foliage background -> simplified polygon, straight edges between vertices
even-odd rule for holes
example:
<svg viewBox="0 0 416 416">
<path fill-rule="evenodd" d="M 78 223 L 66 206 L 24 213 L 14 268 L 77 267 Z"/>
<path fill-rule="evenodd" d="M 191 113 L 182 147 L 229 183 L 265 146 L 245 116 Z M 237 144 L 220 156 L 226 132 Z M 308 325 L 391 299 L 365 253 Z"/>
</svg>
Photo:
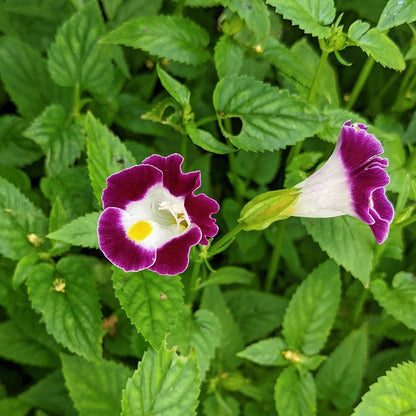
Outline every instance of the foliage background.
<svg viewBox="0 0 416 416">
<path fill-rule="evenodd" d="M 416 50 L 415 1 L 249 0 L 0 0 L 0 230 L 0 414 L 9 415 L 254 415 L 398 415 L 416 412 L 416 326 L 415 237 Z M 388 193 L 396 212 L 388 241 L 377 247 L 368 227 L 353 218 L 287 220 L 276 223 L 263 232 L 253 231 L 238 234 L 231 247 L 207 260 L 210 252 L 197 248 L 191 252 L 191 266 L 182 276 L 160 276 L 148 271 L 127 274 L 112 267 L 98 249 L 96 227 L 106 177 L 153 154 L 181 153 L 185 157 L 184 170 L 202 170 L 202 191 L 217 199 L 222 207 L 216 217 L 222 236 L 235 227 L 242 205 L 261 192 L 295 185 L 329 157 L 344 121 L 365 122 L 383 144 L 391 178 Z"/>
</svg>

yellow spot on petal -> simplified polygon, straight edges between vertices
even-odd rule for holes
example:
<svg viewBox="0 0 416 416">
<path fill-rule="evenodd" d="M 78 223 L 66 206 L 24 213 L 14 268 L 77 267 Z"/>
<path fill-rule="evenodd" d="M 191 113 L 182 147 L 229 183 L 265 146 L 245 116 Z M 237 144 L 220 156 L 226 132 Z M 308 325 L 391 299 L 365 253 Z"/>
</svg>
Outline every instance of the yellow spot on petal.
<svg viewBox="0 0 416 416">
<path fill-rule="evenodd" d="M 129 238 L 135 241 L 141 241 L 148 237 L 151 233 L 153 230 L 153 228 L 149 222 L 145 221 L 140 221 L 136 223 L 128 230 L 128 234 L 127 232 Z"/>
</svg>

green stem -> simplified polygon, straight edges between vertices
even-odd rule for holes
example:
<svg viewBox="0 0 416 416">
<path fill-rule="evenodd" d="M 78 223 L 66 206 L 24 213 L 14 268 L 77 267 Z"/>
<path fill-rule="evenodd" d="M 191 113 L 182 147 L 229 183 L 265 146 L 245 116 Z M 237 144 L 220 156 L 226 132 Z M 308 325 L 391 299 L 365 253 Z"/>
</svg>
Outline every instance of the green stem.
<svg viewBox="0 0 416 416">
<path fill-rule="evenodd" d="M 184 160 L 182 168 L 185 172 L 186 169 L 187 161 L 187 152 L 188 138 L 186 135 L 182 135 L 181 140 L 181 155 L 183 156 Z"/>
<path fill-rule="evenodd" d="M 185 303 L 190 304 L 192 304 L 195 298 L 195 295 L 197 291 L 198 284 L 198 280 L 201 267 L 201 262 L 202 261 L 198 260 L 194 263 L 194 265 L 191 276 L 188 289 L 185 300 Z"/>
<path fill-rule="evenodd" d="M 211 115 L 213 116 L 208 116 L 204 117 L 199 120 L 195 122 L 195 126 L 198 127 L 199 127 L 203 125 L 207 124 L 211 122 L 217 121 L 217 116 L 215 115 Z"/>
<path fill-rule="evenodd" d="M 265 291 L 270 292 L 278 269 L 281 252 L 281 248 L 283 243 L 285 233 L 286 225 L 286 221 L 280 221 L 277 225 L 277 238 L 274 245 L 267 272 L 265 286 Z"/>
<path fill-rule="evenodd" d="M 368 57 L 364 65 L 354 86 L 350 96 L 346 105 L 346 109 L 350 110 L 353 108 L 369 76 L 373 66 L 375 62 L 372 57 Z"/>
<path fill-rule="evenodd" d="M 208 256 L 209 258 L 225 250 L 231 243 L 235 237 L 239 232 L 243 230 L 243 228 L 242 224 L 239 224 L 231 230 L 218 240 L 208 251 Z"/>
<path fill-rule="evenodd" d="M 318 89 L 319 83 L 329 55 L 329 51 L 328 51 L 324 49 L 321 54 L 319 62 L 312 84 L 308 97 L 308 103 L 312 103 L 314 99 Z"/>
<path fill-rule="evenodd" d="M 395 101 L 392 107 L 392 108 L 396 110 L 401 108 L 400 107 L 399 103 L 405 98 L 407 92 L 411 91 L 414 83 L 414 79 L 412 79 L 415 71 L 415 63 L 411 62 L 410 62 L 406 70 L 399 88 L 397 93 Z"/>
</svg>

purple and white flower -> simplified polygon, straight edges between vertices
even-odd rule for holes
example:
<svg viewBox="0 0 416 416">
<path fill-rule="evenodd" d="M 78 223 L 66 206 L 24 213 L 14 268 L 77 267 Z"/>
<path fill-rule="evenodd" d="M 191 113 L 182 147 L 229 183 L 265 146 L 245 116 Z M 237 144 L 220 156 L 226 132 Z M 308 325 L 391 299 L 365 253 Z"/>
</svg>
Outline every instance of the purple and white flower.
<svg viewBox="0 0 416 416">
<path fill-rule="evenodd" d="M 219 210 L 218 203 L 204 194 L 193 194 L 201 185 L 200 171 L 183 173 L 181 169 L 183 158 L 178 154 L 173 154 L 167 157 L 153 155 L 145 159 L 141 164 L 114 174 L 107 178 L 107 187 L 103 190 L 102 199 L 104 210 L 98 221 L 98 239 L 100 248 L 106 257 L 115 265 L 127 272 L 148 269 L 160 274 L 173 275 L 183 272 L 188 266 L 190 248 L 197 244 L 208 245 L 208 237 L 214 237 L 219 229 L 211 215 Z"/>
<path fill-rule="evenodd" d="M 382 145 L 374 135 L 368 133 L 365 124 L 352 124 L 348 120 L 343 126 L 333 154 L 321 168 L 305 180 L 295 186 L 300 192 L 291 215 L 301 217 L 322 218 L 339 216 L 347 214 L 357 218 L 369 225 L 375 237 L 376 241 L 380 244 L 386 240 L 394 214 L 392 205 L 388 200 L 385 193 L 385 186 L 389 184 L 389 177 L 385 169 L 389 161 L 378 156 L 383 153 Z"/>
</svg>

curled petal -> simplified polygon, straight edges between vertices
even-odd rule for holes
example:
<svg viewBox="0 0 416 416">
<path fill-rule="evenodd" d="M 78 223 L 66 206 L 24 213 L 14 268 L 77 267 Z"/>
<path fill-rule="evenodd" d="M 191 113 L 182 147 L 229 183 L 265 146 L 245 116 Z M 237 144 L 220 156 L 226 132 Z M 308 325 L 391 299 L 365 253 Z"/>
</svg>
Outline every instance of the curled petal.
<svg viewBox="0 0 416 416">
<path fill-rule="evenodd" d="M 103 211 L 98 222 L 98 239 L 100 248 L 109 261 L 126 272 L 143 270 L 153 265 L 156 259 L 156 249 L 146 249 L 137 244 L 127 237 L 123 223 L 123 219 L 124 211 L 119 208 L 109 207 Z"/>
</svg>

